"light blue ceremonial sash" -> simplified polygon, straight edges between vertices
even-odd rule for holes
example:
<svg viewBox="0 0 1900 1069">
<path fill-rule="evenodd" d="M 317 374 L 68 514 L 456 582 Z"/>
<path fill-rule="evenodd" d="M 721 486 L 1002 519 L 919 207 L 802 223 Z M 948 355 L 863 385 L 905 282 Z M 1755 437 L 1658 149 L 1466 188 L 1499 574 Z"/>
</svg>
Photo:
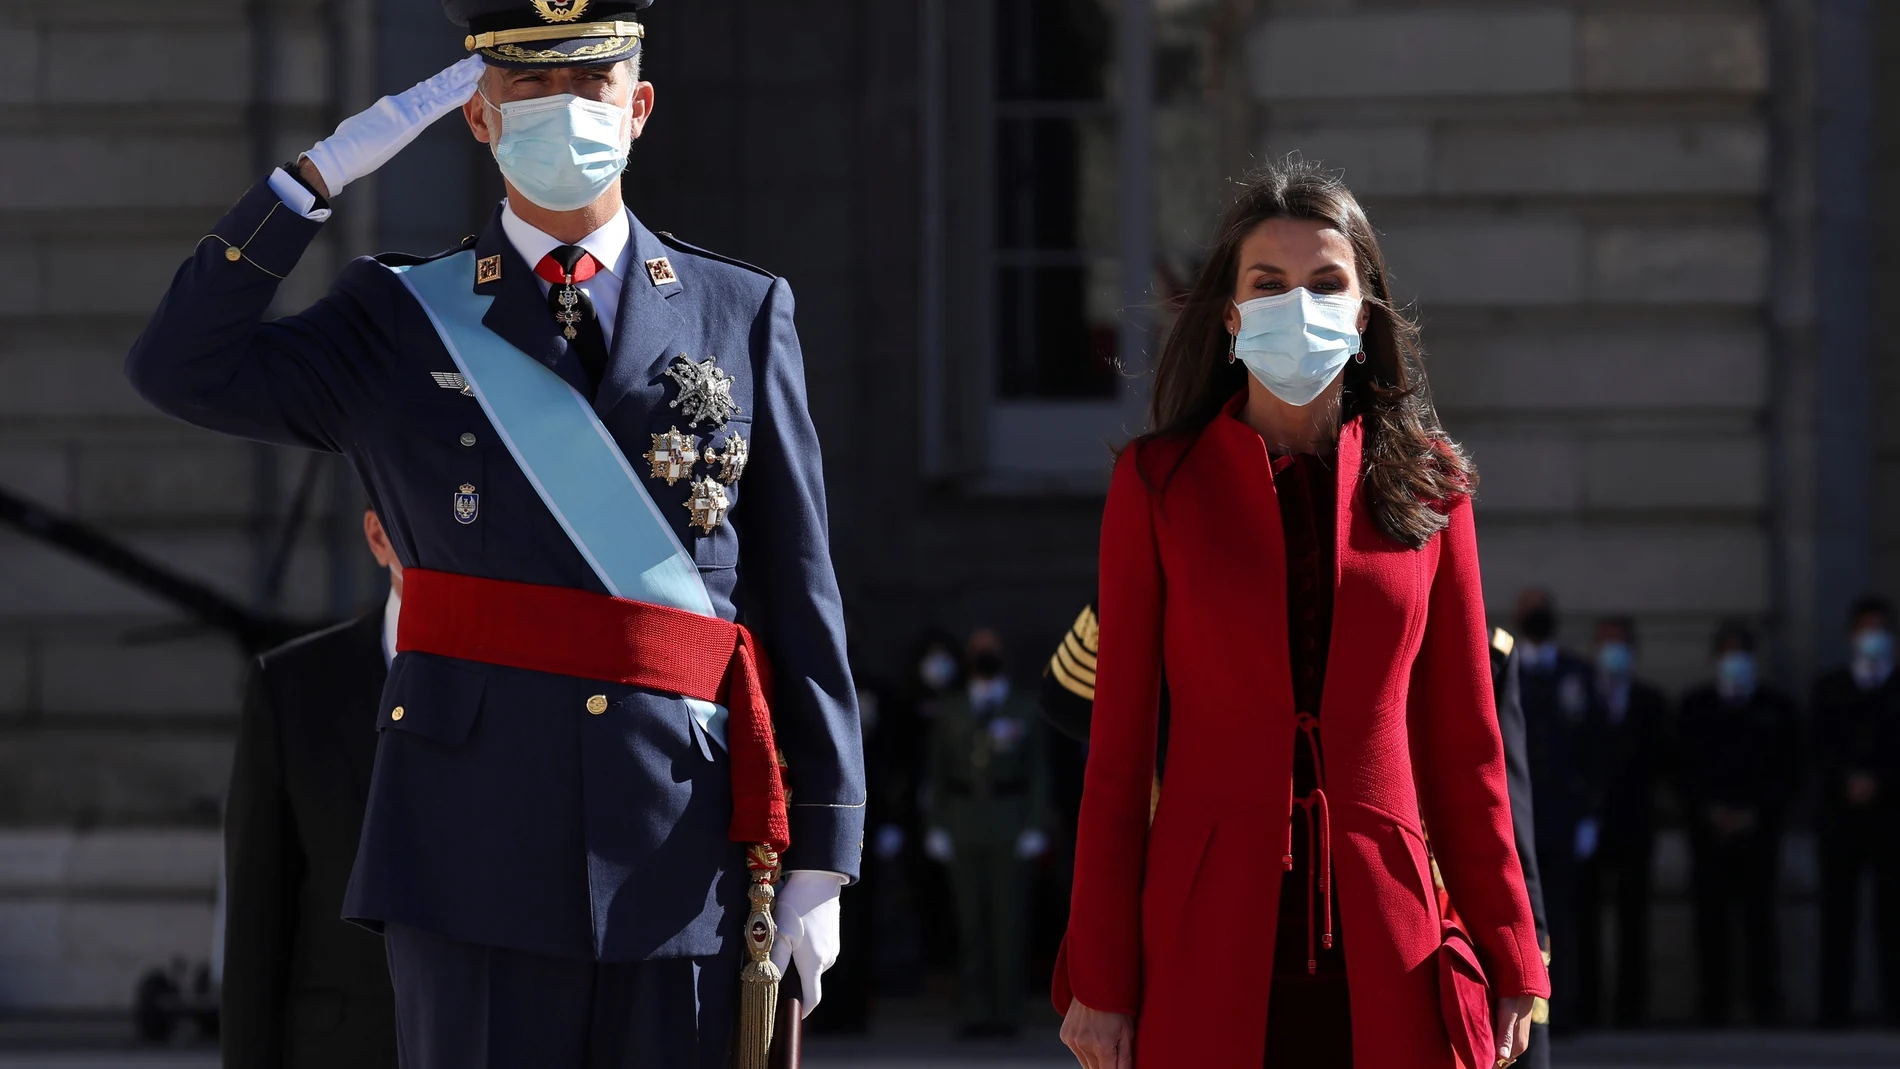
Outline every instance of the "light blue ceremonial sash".
<svg viewBox="0 0 1900 1069">
<path fill-rule="evenodd" d="M 486 327 L 482 321 L 494 298 L 472 292 L 475 253 L 465 251 L 434 261 L 392 268 L 429 318 L 472 393 L 538 495 L 611 595 L 711 616 L 716 615 L 698 569 L 589 402 L 558 375 Z M 696 699 L 684 699 L 703 729 L 724 747 L 727 714 L 724 708 Z"/>
</svg>

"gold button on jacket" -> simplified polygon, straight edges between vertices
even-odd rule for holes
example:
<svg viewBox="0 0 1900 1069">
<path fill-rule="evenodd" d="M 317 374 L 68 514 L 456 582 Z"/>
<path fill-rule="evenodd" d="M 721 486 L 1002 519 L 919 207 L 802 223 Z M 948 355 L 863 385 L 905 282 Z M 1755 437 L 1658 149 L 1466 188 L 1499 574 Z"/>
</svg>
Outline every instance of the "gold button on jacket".
<svg viewBox="0 0 1900 1069">
<path fill-rule="evenodd" d="M 588 698 L 585 705 L 589 713 L 599 715 L 605 712 L 608 706 L 608 699 L 603 695 L 595 695 Z"/>
<path fill-rule="evenodd" d="M 392 720 L 399 721 L 403 719 L 405 714 L 405 709 L 401 706 L 397 706 L 392 710 L 390 715 Z"/>
</svg>

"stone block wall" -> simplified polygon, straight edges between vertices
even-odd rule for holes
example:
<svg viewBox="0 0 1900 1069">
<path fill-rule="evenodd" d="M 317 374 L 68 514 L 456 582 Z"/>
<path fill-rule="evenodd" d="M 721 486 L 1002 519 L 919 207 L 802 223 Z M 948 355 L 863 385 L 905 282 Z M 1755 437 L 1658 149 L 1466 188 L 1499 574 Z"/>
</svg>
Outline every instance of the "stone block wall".
<svg viewBox="0 0 1900 1069">
<path fill-rule="evenodd" d="M 1255 152 L 1268 158 L 1295 152 L 1343 170 L 1380 229 L 1398 290 L 1423 319 L 1434 393 L 1449 429 L 1473 450 L 1483 478 L 1479 514 L 1489 607 L 1505 623 L 1518 588 L 1549 584 L 1567 613 L 1566 640 L 1585 645 L 1593 617 L 1634 612 L 1646 639 L 1645 670 L 1677 688 L 1701 674 L 1708 635 L 1722 615 L 1767 620 L 1773 607 L 1768 485 L 1771 345 L 1769 335 L 1769 48 L 1762 4 L 1695 0 L 1633 4 L 1481 1 L 1465 3 L 1262 4 L 1246 39 Z"/>
<path fill-rule="evenodd" d="M 154 413 L 126 385 L 120 364 L 179 263 L 259 170 L 311 143 L 331 110 L 331 12 L 347 7 L 296 0 L 65 4 L 0 3 L 7 54 L 0 71 L 0 355 L 0 486 L 94 525 L 168 566 L 254 606 L 290 491 L 307 457 L 202 433 Z M 0 529 L 0 1010 L 128 1006 L 138 973 L 173 957 L 209 958 L 217 869 L 217 806 L 224 790 L 245 659 L 233 641 L 186 623 L 173 608 L 60 550 Z M 317 618 L 336 607 L 328 534 L 332 495 L 323 483 L 275 610 Z M 301 306 L 332 274 L 339 250 L 324 241 L 285 289 L 283 307 Z"/>
</svg>

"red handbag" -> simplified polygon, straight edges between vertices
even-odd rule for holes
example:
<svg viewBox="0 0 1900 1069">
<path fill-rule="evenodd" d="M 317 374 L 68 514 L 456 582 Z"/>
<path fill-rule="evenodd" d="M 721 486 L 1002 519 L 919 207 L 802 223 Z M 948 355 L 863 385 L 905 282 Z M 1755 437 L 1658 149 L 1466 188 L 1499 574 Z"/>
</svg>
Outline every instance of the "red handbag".
<svg viewBox="0 0 1900 1069">
<path fill-rule="evenodd" d="M 1439 989 L 1443 1022 L 1455 1053 L 1467 1069 L 1493 1069 L 1497 1061 L 1488 984 L 1469 937 L 1453 920 L 1446 920 L 1443 926 L 1443 937 L 1438 953 Z"/>
</svg>

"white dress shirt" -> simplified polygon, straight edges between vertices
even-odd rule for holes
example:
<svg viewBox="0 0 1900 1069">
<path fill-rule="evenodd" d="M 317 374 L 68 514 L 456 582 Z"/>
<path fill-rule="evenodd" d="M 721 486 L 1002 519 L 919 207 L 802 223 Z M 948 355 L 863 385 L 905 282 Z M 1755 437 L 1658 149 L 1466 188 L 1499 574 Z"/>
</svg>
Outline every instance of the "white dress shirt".
<svg viewBox="0 0 1900 1069">
<path fill-rule="evenodd" d="M 624 209 L 598 229 L 576 243 L 600 262 L 602 268 L 592 278 L 576 284 L 593 303 L 607 347 L 611 350 L 619 299 L 626 274 L 631 234 L 628 214 Z M 511 204 L 504 198 L 501 222 L 504 233 L 531 270 L 554 249 L 564 243 L 527 223 L 514 213 Z M 552 285 L 537 275 L 536 279 L 545 297 Z"/>
<path fill-rule="evenodd" d="M 392 587 L 385 604 L 383 616 L 382 646 L 387 668 L 392 662 L 396 652 L 397 631 L 401 600 L 399 593 Z"/>
</svg>

